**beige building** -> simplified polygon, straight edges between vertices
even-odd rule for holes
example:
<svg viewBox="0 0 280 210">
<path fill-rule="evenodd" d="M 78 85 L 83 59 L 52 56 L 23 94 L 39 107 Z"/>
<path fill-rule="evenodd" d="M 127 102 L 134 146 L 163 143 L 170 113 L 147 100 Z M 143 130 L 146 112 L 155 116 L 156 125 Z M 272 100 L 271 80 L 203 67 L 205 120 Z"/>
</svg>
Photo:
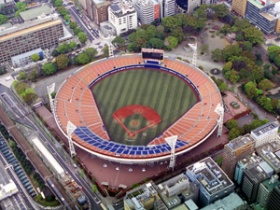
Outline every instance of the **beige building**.
<svg viewBox="0 0 280 210">
<path fill-rule="evenodd" d="M 244 17 L 246 12 L 247 0 L 233 0 L 232 3 L 232 10 L 239 14 L 240 16 Z"/>
<path fill-rule="evenodd" d="M 0 63 L 7 61 L 12 57 L 32 50 L 40 48 L 45 49 L 58 44 L 59 42 L 59 38 L 62 38 L 64 35 L 62 21 L 58 19 L 49 18 L 35 23 L 28 23 L 6 30 L 0 32 Z"/>
<path fill-rule="evenodd" d="M 223 171 L 227 174 L 230 179 L 233 179 L 234 174 L 236 165 L 238 161 L 254 152 L 254 139 L 248 134 L 246 135 L 237 137 L 224 146 L 222 167 Z"/>
</svg>

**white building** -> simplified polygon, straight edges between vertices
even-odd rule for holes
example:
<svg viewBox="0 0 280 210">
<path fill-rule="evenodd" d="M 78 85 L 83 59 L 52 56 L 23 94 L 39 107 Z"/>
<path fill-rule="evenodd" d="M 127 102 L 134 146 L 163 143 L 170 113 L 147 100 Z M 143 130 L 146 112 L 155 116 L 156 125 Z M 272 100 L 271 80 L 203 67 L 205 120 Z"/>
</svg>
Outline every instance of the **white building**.
<svg viewBox="0 0 280 210">
<path fill-rule="evenodd" d="M 128 2 L 122 1 L 115 1 L 111 3 L 111 4 L 108 8 L 108 21 L 114 26 L 116 33 L 116 35 L 119 35 L 128 31 L 132 29 L 136 29 L 137 27 L 137 14 L 135 10 L 132 5 Z"/>
<path fill-rule="evenodd" d="M 154 20 L 159 18 L 161 17 L 160 12 L 160 4 L 157 2 L 153 0 L 138 0 L 136 4 L 134 6 L 136 10 L 138 18 L 142 25 L 143 24 L 151 24 Z"/>
<path fill-rule="evenodd" d="M 42 143 L 38 138 L 34 138 L 33 140 L 32 138 L 33 147 L 34 145 L 35 149 L 43 159 L 45 161 L 46 165 L 50 166 L 59 178 L 64 178 L 65 176 L 65 172 L 63 168 L 61 166 L 49 151 Z"/>
<path fill-rule="evenodd" d="M 278 128 L 279 126 L 277 122 L 272 122 L 268 123 L 251 131 L 251 136 L 255 141 L 255 147 L 258 147 L 266 143 L 271 142 L 275 140 L 278 140 Z"/>
<path fill-rule="evenodd" d="M 18 189 L 15 183 L 11 180 L 9 181 L 11 182 L 4 184 L 6 185 L 0 184 L 0 201 L 2 201 L 2 200 L 15 194 L 18 193 Z"/>
<path fill-rule="evenodd" d="M 17 67 L 24 66 L 30 63 L 31 61 L 32 63 L 31 55 L 35 54 L 39 54 L 42 60 L 44 56 L 43 53 L 43 52 L 41 48 L 39 48 L 31 51 L 26 52 L 22 54 L 11 57 L 11 59 L 13 67 Z"/>
<path fill-rule="evenodd" d="M 171 16 L 176 14 L 176 4 L 175 0 L 163 0 L 163 17 L 166 17 Z"/>
</svg>

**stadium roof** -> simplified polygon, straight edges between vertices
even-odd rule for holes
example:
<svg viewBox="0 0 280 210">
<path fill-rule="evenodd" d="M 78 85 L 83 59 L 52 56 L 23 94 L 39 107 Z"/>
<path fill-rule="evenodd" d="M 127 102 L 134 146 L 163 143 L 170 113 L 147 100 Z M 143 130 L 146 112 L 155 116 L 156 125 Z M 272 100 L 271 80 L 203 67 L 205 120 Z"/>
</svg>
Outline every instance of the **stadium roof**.
<svg viewBox="0 0 280 210">
<path fill-rule="evenodd" d="M 34 19 L 43 14 L 46 15 L 50 14 L 52 13 L 52 9 L 46 4 L 43 5 L 38 7 L 35 7 L 31 9 L 29 9 L 20 13 L 21 18 L 25 21 L 31 20 Z"/>
</svg>

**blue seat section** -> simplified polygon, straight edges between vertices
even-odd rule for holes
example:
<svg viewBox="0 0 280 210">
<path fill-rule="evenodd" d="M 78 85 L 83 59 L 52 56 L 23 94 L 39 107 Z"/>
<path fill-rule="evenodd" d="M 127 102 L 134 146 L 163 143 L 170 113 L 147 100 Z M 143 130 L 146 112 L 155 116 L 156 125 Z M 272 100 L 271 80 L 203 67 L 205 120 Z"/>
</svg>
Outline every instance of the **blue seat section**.
<svg viewBox="0 0 280 210">
<path fill-rule="evenodd" d="M 170 147 L 167 143 L 162 144 L 153 146 L 137 146 L 125 145 L 121 144 L 111 141 L 105 140 L 101 138 L 92 132 L 89 128 L 85 126 L 80 126 L 82 127 L 77 127 L 74 132 L 79 138 L 91 145 L 99 149 L 104 150 L 115 153 L 121 155 L 121 154 L 126 155 L 134 155 L 139 156 L 152 155 L 159 154 L 165 152 L 170 152 L 171 148 Z M 175 148 L 177 149 L 186 145 L 189 142 L 180 141 L 182 140 L 177 140 Z"/>
</svg>

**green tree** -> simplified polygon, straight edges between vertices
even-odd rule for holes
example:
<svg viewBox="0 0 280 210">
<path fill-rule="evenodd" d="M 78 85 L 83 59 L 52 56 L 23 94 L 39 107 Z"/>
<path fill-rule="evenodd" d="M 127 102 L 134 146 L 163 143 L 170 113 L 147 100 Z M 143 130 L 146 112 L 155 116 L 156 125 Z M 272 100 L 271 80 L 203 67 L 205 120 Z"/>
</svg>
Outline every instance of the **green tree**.
<svg viewBox="0 0 280 210">
<path fill-rule="evenodd" d="M 248 19 L 242 18 L 243 19 L 236 18 L 233 26 L 232 29 L 234 32 L 241 31 L 244 29 L 252 27 L 251 23 L 247 20 Z"/>
<path fill-rule="evenodd" d="M 79 28 L 75 28 L 74 30 L 74 34 L 77 35 L 82 32 L 83 32 L 83 30 Z"/>
<path fill-rule="evenodd" d="M 261 82 L 260 81 L 264 79 L 264 72 L 262 68 L 258 66 L 254 65 L 254 66 L 251 70 L 251 75 L 250 73 L 251 81 Z"/>
<path fill-rule="evenodd" d="M 261 107 L 270 112 L 273 110 L 272 104 L 271 103 L 271 99 L 265 96 L 261 96 L 257 98 L 257 102 Z"/>
<path fill-rule="evenodd" d="M 178 44 L 178 40 L 177 38 L 172 36 L 168 36 L 165 40 L 164 43 L 167 49 L 170 50 L 174 49 L 176 48 Z"/>
<path fill-rule="evenodd" d="M 221 18 L 223 18 L 224 17 L 230 13 L 227 7 L 225 6 L 227 5 L 221 4 L 217 4 L 215 5 L 211 5 L 212 9 L 214 9 L 216 17 Z"/>
<path fill-rule="evenodd" d="M 55 60 L 58 71 L 59 70 L 67 67 L 69 63 L 69 59 L 67 55 L 65 54 L 59 54 L 61 55 L 57 56 Z"/>
<path fill-rule="evenodd" d="M 22 2 L 17 2 L 16 5 L 17 10 L 23 11 L 26 10 L 26 3 Z"/>
<path fill-rule="evenodd" d="M 173 36 L 177 38 L 179 43 L 181 43 L 184 39 L 184 33 L 182 27 L 178 27 L 171 32 L 171 36 Z"/>
<path fill-rule="evenodd" d="M 109 55 L 109 47 L 106 45 L 105 45 L 102 50 L 103 52 L 103 56 L 108 57 Z"/>
<path fill-rule="evenodd" d="M 74 30 L 76 27 L 77 29 L 77 23 L 72 21 L 70 23 L 70 28 Z"/>
<path fill-rule="evenodd" d="M 21 94 L 20 95 L 25 102 L 30 105 L 31 104 L 36 100 L 38 96 L 36 95 L 35 90 L 31 88 L 28 88 Z"/>
<path fill-rule="evenodd" d="M 254 82 L 250 81 L 251 82 L 246 83 L 244 87 L 245 92 L 247 95 L 249 99 L 254 99 L 252 98 L 257 97 L 258 93 L 257 92 L 256 84 Z"/>
<path fill-rule="evenodd" d="M 98 52 L 97 51 L 95 48 L 88 48 L 84 50 L 84 53 L 86 53 L 90 59 L 91 62 L 96 56 Z"/>
<path fill-rule="evenodd" d="M 36 62 L 37 61 L 40 59 L 40 55 L 38 54 L 34 54 L 30 56 L 32 61 Z"/>
<path fill-rule="evenodd" d="M 68 10 L 64 7 L 63 6 L 59 6 L 58 8 L 57 6 L 57 11 L 63 16 L 68 15 L 69 14 Z"/>
<path fill-rule="evenodd" d="M 58 53 L 57 49 L 55 49 L 53 50 L 51 55 L 54 57 L 58 56 L 59 55 L 59 51 Z"/>
<path fill-rule="evenodd" d="M 56 70 L 56 66 L 52 63 L 50 62 L 45 63 L 42 67 L 43 73 L 46 75 L 50 75 L 55 73 L 57 69 Z"/>
<path fill-rule="evenodd" d="M 179 26 L 181 26 L 178 23 L 177 18 L 174 16 L 170 16 L 162 18 L 162 24 L 167 30 L 172 31 Z"/>
<path fill-rule="evenodd" d="M 126 40 L 123 38 L 119 36 L 117 36 L 112 40 L 112 44 L 113 44 L 119 48 L 121 48 L 125 46 Z"/>
<path fill-rule="evenodd" d="M 69 22 L 71 18 L 70 18 L 69 14 L 65 15 L 63 17 L 66 22 Z"/>
<path fill-rule="evenodd" d="M 17 78 L 19 80 L 23 80 L 27 79 L 27 75 L 26 71 L 20 71 L 20 72 Z"/>
<path fill-rule="evenodd" d="M 273 84 L 270 80 L 266 79 L 261 80 L 258 84 L 258 87 L 263 90 L 265 91 L 269 90 L 273 88 Z"/>
<path fill-rule="evenodd" d="M 5 23 L 8 19 L 7 16 L 0 14 L 0 25 Z"/>
<path fill-rule="evenodd" d="M 151 38 L 149 41 L 149 46 L 152 48 L 159 49 L 163 49 L 164 47 L 164 43 L 161 39 L 157 38 Z"/>
<path fill-rule="evenodd" d="M 234 139 L 243 134 L 243 133 L 241 129 L 237 127 L 238 128 L 232 128 L 229 132 L 228 139 L 230 140 Z"/>
<path fill-rule="evenodd" d="M 27 83 L 23 82 L 19 82 L 14 85 L 16 86 L 14 86 L 16 91 L 19 95 L 23 93 L 28 87 Z"/>
<path fill-rule="evenodd" d="M 216 163 L 220 166 L 222 166 L 223 156 L 218 156 L 216 160 Z"/>
<path fill-rule="evenodd" d="M 87 54 L 83 52 L 84 53 L 80 53 L 76 58 L 76 61 L 77 63 L 82 65 L 86 64 L 90 62 L 90 58 Z"/>
<path fill-rule="evenodd" d="M 222 50 L 217 48 L 215 49 L 211 52 L 212 55 L 211 56 L 212 60 L 216 62 L 220 62 L 222 59 Z"/>
<path fill-rule="evenodd" d="M 230 130 L 233 128 L 237 128 L 238 126 L 238 124 L 237 120 L 233 119 L 232 119 L 227 122 L 226 123 L 226 127 Z"/>
<path fill-rule="evenodd" d="M 230 60 L 231 57 L 235 56 L 239 56 L 241 54 L 242 50 L 239 46 L 238 44 L 235 44 L 231 45 L 227 45 L 222 51 L 222 59 L 223 61 L 227 61 Z"/>
<path fill-rule="evenodd" d="M 258 44 L 262 44 L 264 41 L 264 35 L 258 28 L 254 27 L 248 27 L 250 28 L 243 29 L 244 38 L 245 40 L 251 42 L 253 45 Z"/>
<path fill-rule="evenodd" d="M 55 0 L 54 5 L 56 6 L 54 7 L 59 7 L 63 5 L 63 1 L 61 0 Z"/>
<path fill-rule="evenodd" d="M 80 32 L 78 35 L 78 38 L 81 43 L 85 43 L 86 42 L 88 38 L 86 34 L 84 32 Z"/>
<path fill-rule="evenodd" d="M 71 41 L 68 46 L 69 46 L 70 49 L 73 50 L 77 47 L 77 43 L 73 41 Z"/>
<path fill-rule="evenodd" d="M 218 87 L 220 91 L 220 92 L 224 92 L 228 90 L 228 87 L 226 83 L 222 82 Z"/>
<path fill-rule="evenodd" d="M 66 52 L 70 51 L 70 48 L 68 44 L 66 43 L 62 43 L 64 44 L 59 45 L 57 49 L 58 53 L 61 54 L 68 53 Z"/>
</svg>

